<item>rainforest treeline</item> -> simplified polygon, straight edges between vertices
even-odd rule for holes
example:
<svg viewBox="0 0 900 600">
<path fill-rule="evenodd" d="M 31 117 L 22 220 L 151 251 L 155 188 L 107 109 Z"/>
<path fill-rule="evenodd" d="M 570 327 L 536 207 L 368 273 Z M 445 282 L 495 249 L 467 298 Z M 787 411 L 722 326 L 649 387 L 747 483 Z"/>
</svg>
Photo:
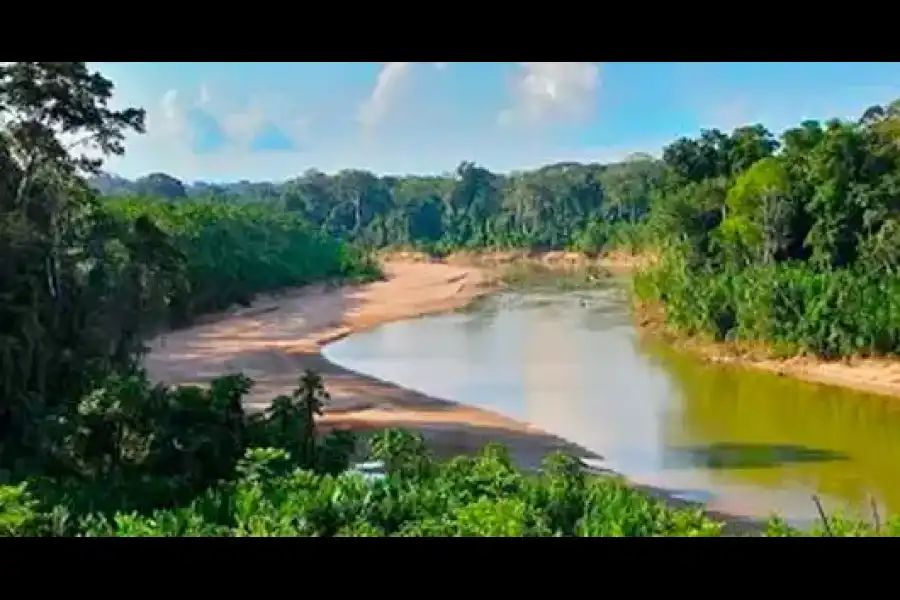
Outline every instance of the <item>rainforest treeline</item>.
<svg viewBox="0 0 900 600">
<path fill-rule="evenodd" d="M 636 278 L 636 293 L 646 306 L 663 307 L 669 325 L 687 334 L 706 334 L 720 340 L 763 342 L 778 353 L 808 352 L 826 357 L 897 354 L 900 344 L 900 103 L 869 107 L 857 120 L 805 121 L 777 136 L 761 125 L 742 126 L 728 134 L 711 128 L 695 138 L 681 138 L 664 148 L 660 160 L 642 154 L 617 164 L 556 164 L 532 171 L 500 176 L 467 161 L 445 176 L 380 177 L 364 171 L 346 170 L 331 176 L 314 171 L 282 184 L 244 182 L 228 186 L 198 185 L 187 187 L 167 175 L 154 174 L 133 184 L 117 179 L 117 193 L 146 193 L 182 202 L 190 195 L 228 204 L 261 203 L 301 216 L 322 234 L 372 247 L 407 245 L 438 253 L 464 248 L 564 248 L 592 252 L 623 246 L 631 250 L 651 250 L 662 259 L 658 266 Z"/>
<path fill-rule="evenodd" d="M 467 248 L 557 248 L 571 244 L 596 218 L 609 222 L 638 222 L 647 212 L 652 195 L 664 171 L 663 164 L 641 154 L 619 165 L 556 164 L 535 171 L 507 176 L 495 174 L 470 162 L 462 162 L 452 174 L 441 176 L 380 177 L 366 171 L 346 170 L 330 176 L 313 170 L 296 179 L 280 184 L 242 182 L 226 186 L 199 185 L 188 188 L 165 174 L 153 174 L 129 185 L 121 180 L 113 187 L 108 176 L 93 179 L 96 188 L 115 191 L 118 196 L 167 198 L 176 202 L 199 199 L 233 204 L 264 203 L 304 217 L 315 228 L 331 236 L 348 239 L 370 247 L 414 246 L 438 252 Z"/>
</svg>

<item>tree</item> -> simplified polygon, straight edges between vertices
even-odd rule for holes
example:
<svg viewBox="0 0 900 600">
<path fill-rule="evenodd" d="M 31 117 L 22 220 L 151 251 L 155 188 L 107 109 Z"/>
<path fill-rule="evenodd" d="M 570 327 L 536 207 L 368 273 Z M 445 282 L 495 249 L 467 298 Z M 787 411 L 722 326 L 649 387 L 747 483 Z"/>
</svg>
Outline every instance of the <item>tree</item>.
<svg viewBox="0 0 900 600">
<path fill-rule="evenodd" d="M 753 262 L 772 263 L 776 258 L 790 243 L 792 208 L 788 197 L 790 185 L 786 171 L 778 159 L 769 157 L 757 162 L 745 172 L 739 176 L 729 191 L 726 200 L 727 215 L 720 227 L 722 238 L 731 251 L 743 254 Z"/>
<path fill-rule="evenodd" d="M 609 166 L 601 176 L 605 195 L 603 199 L 604 211 L 611 220 L 626 220 L 633 223 L 645 215 L 649 208 L 653 189 L 658 186 L 661 175 L 661 165 L 657 160 L 645 158 L 634 158 L 620 164 Z"/>
<path fill-rule="evenodd" d="M 299 380 L 299 384 L 293 396 L 303 414 L 303 421 L 305 428 L 304 434 L 301 439 L 306 441 L 305 460 L 311 465 L 315 464 L 316 456 L 315 418 L 321 415 L 325 406 L 330 399 L 329 395 L 324 386 L 324 381 L 318 373 L 307 369 Z"/>
<path fill-rule="evenodd" d="M 0 65 L 0 257 L 0 427 L 0 440 L 7 444 L 28 441 L 40 445 L 40 440 L 25 439 L 45 408 L 78 397 L 99 377 L 122 362 L 133 366 L 139 338 L 133 319 L 125 314 L 145 307 L 155 287 L 147 277 L 155 268 L 142 261 L 155 259 L 152 252 L 137 256 L 133 262 L 122 261 L 122 253 L 129 254 L 159 233 L 151 223 L 141 223 L 137 232 L 104 215 L 81 175 L 98 172 L 105 156 L 122 153 L 126 131 L 143 132 L 144 111 L 130 108 L 119 111 L 108 108 L 114 86 L 108 79 L 87 69 L 84 63 L 18 63 Z"/>
<path fill-rule="evenodd" d="M 182 182 L 176 178 L 163 173 L 153 173 L 141 178 L 135 182 L 134 191 L 137 195 L 147 197 L 159 197 L 167 199 L 177 199 L 187 197 L 187 192 Z"/>
<path fill-rule="evenodd" d="M 63 176 L 81 172 L 98 173 L 105 156 L 124 154 L 123 140 L 128 129 L 144 133 L 144 110 L 131 108 L 116 112 L 108 107 L 113 91 L 113 83 L 96 72 L 91 73 L 83 62 L 13 62 L 0 67 L 0 123 L 3 151 L 19 172 L 19 181 L 15 201 L 21 203 L 35 180 L 41 176 Z"/>
<path fill-rule="evenodd" d="M 735 175 L 745 171 L 761 160 L 771 156 L 778 147 L 779 143 L 774 138 L 771 132 L 762 125 L 758 124 L 753 126 L 739 127 L 732 132 L 729 144 L 728 161 L 728 170 L 730 174 Z"/>
</svg>

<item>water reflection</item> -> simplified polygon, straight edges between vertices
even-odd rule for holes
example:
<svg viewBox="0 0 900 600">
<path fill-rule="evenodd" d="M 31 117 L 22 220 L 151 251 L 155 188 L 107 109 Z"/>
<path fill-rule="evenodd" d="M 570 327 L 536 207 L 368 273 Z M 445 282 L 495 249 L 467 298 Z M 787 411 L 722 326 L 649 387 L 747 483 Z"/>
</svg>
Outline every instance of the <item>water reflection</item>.
<svg viewBox="0 0 900 600">
<path fill-rule="evenodd" d="M 325 354 L 340 364 L 436 395 L 487 408 L 533 423 L 606 456 L 607 466 L 644 483 L 663 486 L 734 512 L 761 515 L 776 511 L 798 521 L 816 517 L 810 495 L 820 494 L 827 508 L 849 503 L 868 507 L 870 493 L 892 512 L 900 512 L 900 480 L 895 476 L 900 454 L 900 403 L 845 390 L 812 385 L 769 374 L 703 364 L 660 346 L 639 344 L 630 320 L 622 287 L 614 285 L 594 292 L 503 294 L 483 302 L 478 310 L 393 324 L 328 346 Z"/>
<path fill-rule="evenodd" d="M 699 466 L 714 470 L 725 469 L 742 469 L 773 468 L 793 463 L 819 462 L 848 459 L 846 455 L 828 450 L 814 449 L 796 445 L 780 444 L 769 445 L 763 444 L 716 443 L 706 446 L 680 447 L 671 449 L 665 460 L 665 466 L 680 468 L 687 466 Z"/>
<path fill-rule="evenodd" d="M 892 512 L 900 512 L 900 483 L 897 478 L 900 461 L 900 408 L 895 400 L 836 388 L 805 383 L 773 375 L 732 368 L 715 368 L 700 364 L 665 348 L 655 347 L 652 351 L 662 359 L 687 400 L 678 421 L 670 423 L 668 431 L 671 440 L 686 447 L 693 440 L 715 440 L 759 447 L 779 448 L 789 444 L 798 450 L 805 459 L 783 460 L 776 469 L 769 465 L 745 465 L 713 470 L 711 477 L 720 482 L 732 481 L 739 469 L 739 478 L 760 487 L 774 489 L 799 483 L 809 490 L 851 504 L 864 505 L 872 494 Z"/>
<path fill-rule="evenodd" d="M 574 434 L 569 425 L 577 422 L 580 415 L 578 399 L 590 394 L 589 382 L 585 381 L 572 345 L 565 342 L 566 328 L 557 326 L 557 319 L 564 316 L 556 312 L 560 307 L 548 305 L 545 298 L 541 303 L 522 305 L 524 309 L 534 311 L 545 311 L 554 317 L 550 319 L 535 319 L 535 325 L 524 330 L 523 353 L 520 370 L 524 381 L 524 414 L 535 422 L 543 423 L 547 429 L 554 431 L 568 430 L 569 436 Z M 550 397 L 554 398 L 551 403 L 546 400 Z M 564 394 L 556 393 L 561 390 L 566 390 Z"/>
</svg>

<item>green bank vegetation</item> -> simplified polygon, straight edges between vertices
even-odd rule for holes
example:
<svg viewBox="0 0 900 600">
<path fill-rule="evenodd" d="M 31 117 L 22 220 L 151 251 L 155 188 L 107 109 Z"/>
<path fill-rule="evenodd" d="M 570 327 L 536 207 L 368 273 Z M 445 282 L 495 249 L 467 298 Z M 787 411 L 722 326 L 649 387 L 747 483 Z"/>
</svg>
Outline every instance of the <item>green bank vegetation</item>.
<svg viewBox="0 0 900 600">
<path fill-rule="evenodd" d="M 113 84 L 81 63 L 5 63 L 0 66 L 0 390 L 0 535 L 719 535 L 722 527 L 693 510 L 675 510 L 609 478 L 586 478 L 571 458 L 551 456 L 540 475 L 517 473 L 500 447 L 442 464 L 432 460 L 420 438 L 395 431 L 378 434 L 367 453 L 387 464 L 388 477 L 374 482 L 346 470 L 351 457 L 367 452 L 348 432 L 317 436 L 314 419 L 329 399 L 318 375 L 306 373 L 292 396 L 276 398 L 264 414 L 246 415 L 241 401 L 253 382 L 239 375 L 218 379 L 208 388 L 153 386 L 140 369 L 145 341 L 157 331 L 284 286 L 339 279 L 378 277 L 377 267 L 365 248 L 407 243 L 441 252 L 460 247 L 566 247 L 597 252 L 612 243 L 661 246 L 669 238 L 653 235 L 680 219 L 696 236 L 696 243 L 666 244 L 667 252 L 699 273 L 711 267 L 718 227 L 708 215 L 710 196 L 677 205 L 690 189 L 716 190 L 717 179 L 675 185 L 670 151 L 664 163 L 642 156 L 621 165 L 556 165 L 530 173 L 499 177 L 467 162 L 447 177 L 396 179 L 349 171 L 330 177 L 314 172 L 284 186 L 244 184 L 239 193 L 207 186 L 199 193 L 160 173 L 143 180 L 137 193 L 120 187 L 118 201 L 100 199 L 86 181 L 98 175 L 104 156 L 122 153 L 125 133 L 143 131 L 143 110 L 109 108 Z M 828 524 L 827 535 L 873 534 L 865 524 L 841 521 Z M 645 286 L 672 295 L 681 289 L 660 275 Z M 757 268 L 749 250 L 742 263 L 722 262 L 741 273 Z M 855 261 L 878 254 L 860 241 Z M 776 522 L 771 534 L 797 534 Z M 878 531 L 891 536 L 897 528 L 890 522 Z M 746 246 L 753 236 L 734 234 Z M 847 266 L 834 264 L 827 275 Z"/>
<path fill-rule="evenodd" d="M 329 399 L 320 377 L 307 371 L 293 395 L 276 398 L 265 413 L 244 415 L 241 399 L 253 383 L 240 375 L 214 380 L 209 390 L 152 386 L 138 374 L 113 377 L 82 400 L 68 423 L 57 422 L 51 463 L 45 456 L 41 475 L 32 471 L 28 480 L 0 485 L 0 536 L 366 536 L 488 536 L 492 537 L 627 536 L 723 536 L 724 524 L 708 518 L 698 509 L 674 508 L 633 489 L 617 478 L 586 476 L 579 461 L 560 453 L 547 456 L 539 474 L 516 471 L 503 447 L 489 444 L 478 456 L 460 456 L 444 462 L 435 461 L 421 437 L 398 429 L 377 432 L 363 445 L 352 433 L 337 431 L 324 436 L 316 435 L 315 419 Z M 765 536 L 851 536 L 900 534 L 900 521 L 876 525 L 831 517 L 811 532 L 801 532 L 778 520 L 770 521 Z M 384 464 L 384 476 L 376 479 L 348 468 L 351 458 L 363 454 Z"/>
<path fill-rule="evenodd" d="M 642 298 L 663 304 L 669 324 L 688 333 L 706 333 L 719 340 L 766 342 L 782 353 L 804 352 L 827 358 L 855 355 L 895 355 L 900 348 L 900 190 L 900 121 L 896 105 L 870 108 L 858 122 L 805 123 L 784 133 L 778 143 L 769 138 L 765 154 L 748 165 L 730 160 L 728 139 L 708 133 L 698 141 L 682 140 L 665 150 L 673 172 L 669 189 L 648 221 L 670 232 L 659 239 L 666 256 L 659 267 L 639 277 L 635 287 Z"/>
<path fill-rule="evenodd" d="M 294 395 L 275 399 L 267 413 L 250 416 L 243 414 L 240 400 L 251 382 L 237 375 L 214 381 L 210 390 L 153 388 L 138 376 L 115 378 L 79 403 L 78 428 L 60 439 L 56 470 L 22 484 L 0 487 L 0 533 L 7 535 L 163 536 L 444 536 L 656 535 L 716 535 L 722 527 L 695 510 L 673 510 L 613 480 L 587 481 L 578 462 L 559 454 L 548 458 L 541 476 L 527 476 L 515 471 L 502 447 L 487 447 L 479 457 L 459 457 L 443 464 L 432 460 L 421 438 L 395 429 L 379 433 L 368 443 L 370 456 L 386 464 L 387 477 L 376 482 L 346 469 L 356 444 L 353 435 L 341 432 L 316 437 L 314 418 L 328 398 L 319 377 L 307 372 Z"/>
<path fill-rule="evenodd" d="M 234 449 L 214 439 L 215 428 L 242 421 L 239 392 L 151 391 L 139 369 L 146 339 L 156 331 L 237 302 L 248 302 L 255 293 L 316 281 L 378 276 L 376 265 L 363 250 L 314 230 L 298 216 L 265 206 L 198 203 L 177 205 L 133 199 L 112 203 L 99 200 L 83 179 L 100 168 L 103 156 L 122 153 L 125 133 L 143 131 L 144 112 L 137 109 L 111 110 L 112 83 L 79 63 L 11 63 L 0 66 L 0 275 L 0 481 L 55 481 L 90 505 L 116 496 L 116 489 L 144 485 L 143 475 L 131 477 L 131 465 L 149 460 L 169 478 L 170 493 L 194 489 L 196 471 L 222 474 L 217 465 L 197 465 Z M 5 488 L 3 505 L 16 514 L 15 494 Z M 73 149 L 63 134 L 82 143 Z M 231 400 L 227 408 L 204 407 Z"/>
<path fill-rule="evenodd" d="M 564 163 L 502 176 L 465 161 L 453 173 L 431 177 L 381 177 L 349 169 L 330 176 L 313 170 L 283 184 L 184 185 L 160 173 L 134 183 L 98 178 L 94 184 L 119 194 L 148 193 L 184 200 L 189 197 L 216 198 L 219 202 L 268 204 L 302 216 L 316 230 L 372 248 L 410 246 L 440 254 L 462 249 L 571 249 L 593 254 L 611 249 L 650 250 L 663 259 L 657 268 L 636 279 L 638 298 L 663 307 L 669 326 L 687 334 L 705 334 L 720 340 L 762 342 L 780 353 L 809 353 L 828 358 L 856 355 L 894 355 L 900 343 L 900 153 L 900 103 L 869 108 L 858 121 L 806 121 L 776 137 L 762 125 L 741 126 L 730 133 L 706 129 L 695 139 L 678 139 L 663 150 L 661 161 L 642 154 L 612 165 Z"/>
<path fill-rule="evenodd" d="M 317 282 L 354 279 L 361 280 L 377 277 L 379 273 L 375 259 L 355 246 L 333 238 L 313 228 L 299 215 L 282 211 L 268 205 L 227 204 L 205 201 L 178 203 L 136 199 L 121 199 L 103 204 L 104 208 L 115 218 L 124 223 L 148 223 L 157 229 L 160 242 L 168 245 L 180 261 L 173 277 L 166 281 L 169 291 L 166 301 L 171 318 L 175 323 L 188 323 L 193 316 L 227 308 L 234 304 L 248 304 L 256 294 Z"/>
</svg>

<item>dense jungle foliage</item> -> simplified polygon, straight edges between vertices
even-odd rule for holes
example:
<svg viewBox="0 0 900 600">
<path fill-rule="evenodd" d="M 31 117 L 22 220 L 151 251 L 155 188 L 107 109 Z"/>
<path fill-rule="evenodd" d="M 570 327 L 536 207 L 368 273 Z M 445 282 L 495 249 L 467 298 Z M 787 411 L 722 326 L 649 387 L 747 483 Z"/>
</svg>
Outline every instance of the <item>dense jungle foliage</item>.
<svg viewBox="0 0 900 600">
<path fill-rule="evenodd" d="M 642 156 L 621 165 L 559 165 L 502 178 L 466 162 L 448 177 L 394 179 L 353 171 L 329 177 L 315 172 L 285 187 L 247 184 L 239 195 L 210 188 L 192 199 L 183 184 L 159 173 L 146 179 L 136 196 L 168 198 L 100 200 L 86 178 L 98 175 L 104 156 L 122 153 L 125 132 L 143 132 L 143 110 L 110 108 L 113 83 L 79 63 L 0 63 L 0 535 L 719 535 L 722 527 L 694 511 L 672 509 L 612 479 L 585 478 L 576 460 L 551 456 L 540 476 L 515 472 L 501 448 L 440 464 L 429 457 L 421 439 L 395 430 L 374 436 L 368 455 L 387 464 L 387 477 L 374 481 L 346 470 L 351 457 L 362 452 L 353 436 L 342 432 L 317 435 L 315 419 L 329 399 L 320 377 L 305 373 L 293 395 L 276 398 L 263 414 L 246 415 L 242 399 L 253 383 L 239 374 L 219 379 L 208 389 L 152 385 L 140 368 L 145 339 L 160 329 L 284 285 L 378 275 L 373 261 L 354 245 L 414 244 L 442 251 L 464 246 L 576 247 L 596 252 L 613 240 L 664 245 L 694 273 L 753 273 L 755 268 L 777 269 L 785 253 L 752 236 L 755 212 L 723 229 L 711 198 L 733 198 L 715 191 L 767 156 L 768 138 L 757 128 L 735 131 L 732 171 L 705 179 L 697 166 L 681 174 L 669 149 L 663 163 Z M 853 262 L 835 262 L 849 243 L 840 211 L 832 207 L 824 224 L 802 244 L 808 264 L 824 277 L 845 266 L 889 255 L 889 215 L 854 248 Z M 861 523 L 827 523 L 823 535 L 896 534 L 893 522 L 876 532 Z M 885 111 L 852 131 L 889 130 L 893 113 Z M 652 289 L 672 294 L 693 294 L 657 275 Z M 679 224 L 691 236 L 652 235 Z M 771 535 L 796 535 L 782 523 L 772 524 Z M 697 159 L 710 163 L 710 149 L 703 145 Z M 753 239 L 770 249 L 753 255 Z M 869 191 L 866 206 L 883 196 Z M 836 239 L 841 252 L 827 254 Z M 276 190 L 255 198 L 255 189 Z"/>
<path fill-rule="evenodd" d="M 143 132 L 143 110 L 111 110 L 112 83 L 80 63 L 1 63 L 0 68 L 0 383 L 0 472 L 6 478 L 33 471 L 45 474 L 83 476 L 82 453 L 103 452 L 112 437 L 128 435 L 126 397 L 117 394 L 138 393 L 131 387 L 121 387 L 117 378 L 139 376 L 145 339 L 160 328 L 253 296 L 256 292 L 318 280 L 378 275 L 374 264 L 365 253 L 313 230 L 298 217 L 261 206 L 179 205 L 139 201 L 101 202 L 84 179 L 101 168 L 103 156 L 122 153 L 125 132 Z M 184 436 L 190 427 L 191 403 L 203 400 L 189 395 L 181 415 Z M 134 456 L 107 459 L 128 462 Z M 174 438 L 179 446 L 191 442 Z M 140 427 L 163 426 L 147 422 Z"/>
<path fill-rule="evenodd" d="M 104 204 L 110 213 L 126 223 L 135 223 L 142 219 L 148 220 L 164 234 L 181 258 L 180 278 L 167 284 L 172 287 L 167 306 L 173 321 L 182 323 L 197 315 L 249 302 L 256 294 L 319 281 L 373 278 L 379 274 L 376 262 L 358 248 L 313 229 L 299 215 L 282 211 L 266 205 L 239 204 L 233 205 L 204 201 L 177 203 L 135 199 L 124 199 Z"/>
<path fill-rule="evenodd" d="M 636 290 L 642 299 L 663 306 L 670 325 L 689 334 L 704 333 L 721 340 L 763 341 L 783 353 L 808 352 L 825 357 L 896 354 L 900 345 L 900 103 L 869 108 L 858 121 L 805 122 L 776 137 L 761 125 L 741 127 L 728 134 L 714 129 L 701 132 L 697 139 L 679 139 L 664 149 L 661 161 L 641 154 L 619 164 L 558 164 L 527 172 L 498 175 L 466 161 L 454 173 L 435 177 L 378 177 L 368 172 L 348 170 L 330 176 L 314 171 L 280 185 L 243 183 L 228 186 L 173 186 L 171 177 L 156 173 L 132 185 L 140 192 L 162 194 L 177 188 L 179 194 L 212 197 L 229 202 L 264 202 L 304 216 L 319 231 L 370 246 L 410 245 L 440 253 L 463 248 L 568 248 L 592 253 L 616 247 L 652 251 L 663 259 L 659 268 L 636 279 Z M 130 193 L 127 182 L 118 181 L 117 193 Z"/>
<path fill-rule="evenodd" d="M 220 378 L 208 388 L 152 386 L 140 368 L 144 340 L 159 328 L 281 286 L 333 278 L 375 275 L 374 263 L 362 252 L 277 207 L 217 202 L 99 201 L 83 179 L 100 168 L 103 156 L 122 152 L 125 131 L 143 131 L 143 110 L 111 110 L 112 83 L 80 63 L 3 63 L 0 67 L 0 312 L 0 535 L 388 535 L 571 533 L 710 533 L 718 528 L 696 513 L 673 511 L 619 485 L 587 485 L 565 457 L 540 480 L 515 473 L 501 452 L 492 449 L 479 459 L 459 459 L 443 466 L 429 460 L 420 441 L 393 431 L 375 439 L 371 454 L 389 465 L 389 476 L 377 484 L 345 472 L 356 445 L 349 433 L 316 434 L 315 418 L 329 398 L 318 375 L 306 372 L 293 395 L 276 398 L 263 414 L 245 415 L 242 399 L 252 383 L 241 375 Z"/>
<path fill-rule="evenodd" d="M 661 267 L 638 278 L 636 290 L 646 299 L 663 303 L 670 324 L 689 333 L 712 333 L 717 339 L 765 341 L 783 352 L 805 351 L 826 357 L 896 354 L 900 348 L 900 127 L 900 104 L 869 109 L 858 122 L 807 122 L 782 134 L 779 144 L 770 139 L 768 155 L 748 164 L 734 163 L 726 139 L 708 132 L 698 141 L 682 140 L 666 149 L 665 157 L 675 175 L 648 222 L 668 229 Z"/>
<path fill-rule="evenodd" d="M 314 418 L 328 398 L 318 375 L 306 373 L 293 396 L 276 398 L 265 414 L 245 416 L 240 400 L 251 382 L 237 375 L 216 380 L 210 389 L 152 387 L 139 376 L 114 378 L 80 402 L 80 426 L 59 437 L 57 470 L 15 485 L 0 486 L 0 535 L 175 536 L 360 536 L 717 535 L 722 527 L 695 510 L 673 510 L 613 480 L 587 481 L 577 461 L 558 454 L 549 458 L 541 476 L 524 476 L 513 468 L 502 447 L 487 447 L 480 457 L 460 457 L 442 464 L 431 459 L 421 438 L 395 429 L 376 434 L 368 445 L 370 456 L 386 465 L 386 478 L 377 481 L 346 469 L 357 442 L 351 434 L 340 432 L 316 437 Z"/>
<path fill-rule="evenodd" d="M 625 163 L 614 165 L 555 164 L 535 171 L 506 176 L 495 174 L 470 162 L 461 163 L 454 173 L 443 176 L 380 177 L 362 170 L 344 170 L 332 176 L 314 171 L 282 184 L 244 182 L 230 185 L 195 185 L 181 195 L 171 195 L 171 184 L 150 185 L 154 182 L 168 182 L 171 177 L 157 173 L 131 184 L 109 185 L 109 175 L 92 179 L 93 186 L 115 193 L 115 197 L 138 196 L 164 198 L 175 201 L 202 198 L 230 204 L 267 204 L 304 217 L 313 227 L 332 236 L 351 240 L 370 247 L 413 246 L 442 253 L 465 248 L 560 248 L 580 241 L 590 229 L 584 244 L 602 242 L 610 232 L 594 223 L 638 223 L 647 212 L 652 192 L 665 169 L 661 163 L 640 154 Z"/>
<path fill-rule="evenodd" d="M 578 460 L 562 454 L 548 455 L 539 473 L 527 474 L 515 470 L 504 447 L 489 444 L 479 456 L 460 456 L 445 462 L 435 461 L 421 437 L 398 429 L 376 432 L 364 445 L 348 431 L 317 435 L 315 419 L 329 399 L 319 376 L 307 371 L 293 395 L 276 398 L 264 414 L 244 415 L 241 399 L 253 383 L 240 375 L 214 380 L 210 389 L 152 386 L 139 375 L 114 377 L 79 403 L 77 427 L 58 423 L 55 468 L 21 482 L 0 483 L 0 536 L 193 536 L 216 537 L 245 536 L 480 536 L 500 537 L 617 536 L 723 536 L 724 524 L 706 517 L 699 509 L 673 508 L 632 488 L 617 478 L 587 476 Z M 900 520 L 876 525 L 832 517 L 810 532 L 802 532 L 777 519 L 769 523 L 765 536 L 900 536 Z M 347 468 L 361 450 L 385 467 L 381 478 Z"/>
</svg>

